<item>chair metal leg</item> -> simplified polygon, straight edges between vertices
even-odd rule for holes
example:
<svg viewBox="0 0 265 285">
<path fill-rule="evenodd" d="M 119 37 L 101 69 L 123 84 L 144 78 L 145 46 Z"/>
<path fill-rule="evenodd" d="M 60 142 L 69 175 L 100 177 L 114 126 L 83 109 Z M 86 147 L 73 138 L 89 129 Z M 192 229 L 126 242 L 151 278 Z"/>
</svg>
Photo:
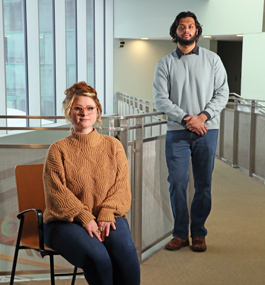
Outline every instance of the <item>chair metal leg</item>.
<svg viewBox="0 0 265 285">
<path fill-rule="evenodd" d="M 72 279 L 71 285 L 74 285 L 75 283 L 76 275 L 77 271 L 77 267 L 75 266 Z"/>
<path fill-rule="evenodd" d="M 10 281 L 10 285 L 13 285 L 14 281 L 15 274 L 17 261 L 19 248 L 16 246 L 15 251 L 13 263 L 12 268 L 11 276 Z"/>
<path fill-rule="evenodd" d="M 55 281 L 54 270 L 54 258 L 52 254 L 48 255 L 50 256 L 50 271 L 51 281 L 51 285 L 55 285 Z"/>
<path fill-rule="evenodd" d="M 22 232 L 23 225 L 24 221 L 24 217 L 22 217 L 20 221 L 20 224 L 17 238 L 15 250 L 13 263 L 12 268 L 11 276 L 10 281 L 10 285 L 13 285 L 14 281 L 16 268 L 17 262 L 18 254 L 20 247 L 20 243 Z"/>
</svg>

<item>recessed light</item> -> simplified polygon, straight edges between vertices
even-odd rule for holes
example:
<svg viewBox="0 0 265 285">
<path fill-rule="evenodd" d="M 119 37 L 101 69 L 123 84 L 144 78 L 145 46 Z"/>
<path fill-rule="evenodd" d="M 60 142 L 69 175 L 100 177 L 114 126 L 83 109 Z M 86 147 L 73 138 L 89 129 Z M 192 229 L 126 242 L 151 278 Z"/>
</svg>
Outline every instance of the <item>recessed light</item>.
<svg viewBox="0 0 265 285">
<path fill-rule="evenodd" d="M 141 40 L 148 40 L 150 38 L 141 38 Z"/>
</svg>

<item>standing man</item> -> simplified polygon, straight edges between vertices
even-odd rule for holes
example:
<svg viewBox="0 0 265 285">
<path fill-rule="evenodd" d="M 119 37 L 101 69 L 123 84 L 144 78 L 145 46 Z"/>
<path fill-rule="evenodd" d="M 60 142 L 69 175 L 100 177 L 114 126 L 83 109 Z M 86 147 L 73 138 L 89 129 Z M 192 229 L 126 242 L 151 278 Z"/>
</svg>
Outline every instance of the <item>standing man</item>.
<svg viewBox="0 0 265 285">
<path fill-rule="evenodd" d="M 165 245 L 167 250 L 176 250 L 189 245 L 189 217 L 187 205 L 186 191 L 189 179 L 189 170 L 190 156 L 192 161 L 195 192 L 191 207 L 191 222 L 190 231 L 192 239 L 192 250 L 197 252 L 206 251 L 205 237 L 207 233 L 205 222 L 211 210 L 211 185 L 219 127 L 220 113 L 227 103 L 229 94 L 226 71 L 218 55 L 196 45 L 202 30 L 195 13 L 189 12 L 182 12 L 177 16 L 170 29 L 170 33 L 173 42 L 177 43 L 177 48 L 159 61 L 156 67 L 153 86 L 154 94 L 154 100 L 156 108 L 167 115 L 166 157 L 169 175 L 168 180 L 170 184 L 170 198 L 174 218 L 173 239 Z"/>
</svg>

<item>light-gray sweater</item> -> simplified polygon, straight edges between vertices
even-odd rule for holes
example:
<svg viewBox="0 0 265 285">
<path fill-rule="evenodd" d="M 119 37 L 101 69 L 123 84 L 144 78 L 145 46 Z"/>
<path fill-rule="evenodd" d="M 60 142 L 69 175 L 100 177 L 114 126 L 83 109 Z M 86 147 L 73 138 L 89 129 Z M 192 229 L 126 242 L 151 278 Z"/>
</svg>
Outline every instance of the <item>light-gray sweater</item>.
<svg viewBox="0 0 265 285">
<path fill-rule="evenodd" d="M 154 100 L 155 106 L 160 112 L 164 112 L 167 116 L 167 128 L 169 131 L 174 130 L 181 130 L 187 128 L 181 122 L 185 115 L 197 115 L 203 111 L 209 112 L 210 118 L 206 123 L 209 129 L 219 129 L 220 113 L 227 103 L 229 95 L 229 90 L 227 82 L 227 77 L 225 69 L 218 55 L 206 49 L 199 47 L 199 55 L 193 54 L 183 55 L 180 59 L 175 50 L 160 60 L 156 66 L 153 84 Z"/>
</svg>

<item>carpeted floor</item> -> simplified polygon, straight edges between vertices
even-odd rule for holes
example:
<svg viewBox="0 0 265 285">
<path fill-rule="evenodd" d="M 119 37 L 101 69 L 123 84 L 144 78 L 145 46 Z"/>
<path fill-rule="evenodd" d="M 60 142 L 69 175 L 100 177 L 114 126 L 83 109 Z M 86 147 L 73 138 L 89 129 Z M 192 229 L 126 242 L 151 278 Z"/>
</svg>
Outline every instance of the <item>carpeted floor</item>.
<svg viewBox="0 0 265 285">
<path fill-rule="evenodd" d="M 265 188 L 264 184 L 242 173 L 239 169 L 235 169 L 221 161 L 217 159 L 213 179 L 213 189 L 212 187 L 213 200 L 212 211 L 207 221 L 206 226 L 208 230 L 207 240 L 208 250 L 204 253 L 194 253 L 187 247 L 175 252 L 167 251 L 163 249 L 142 264 L 141 268 L 142 280 L 142 284 L 147 285 L 151 284 L 162 285 L 168 284 L 187 285 L 214 285 L 218 284 L 227 285 L 257 285 L 265 284 Z"/>
<path fill-rule="evenodd" d="M 212 190 L 213 198 L 213 202 L 212 211 L 207 221 L 206 225 L 208 230 L 207 240 L 208 250 L 204 253 L 194 253 L 187 247 L 175 252 L 167 251 L 163 249 L 141 264 L 142 285 L 215 285 L 261 285 L 265 284 L 265 188 L 264 184 L 242 173 L 239 169 L 235 169 L 221 161 L 217 159 L 213 179 L 213 186 Z M 21 285 L 49 285 L 50 281 L 20 282 L 14 284 Z M 71 283 L 70 280 L 57 280 L 55 285 L 67 285 Z M 77 279 L 76 285 L 81 285 L 86 284 L 85 279 Z"/>
</svg>

